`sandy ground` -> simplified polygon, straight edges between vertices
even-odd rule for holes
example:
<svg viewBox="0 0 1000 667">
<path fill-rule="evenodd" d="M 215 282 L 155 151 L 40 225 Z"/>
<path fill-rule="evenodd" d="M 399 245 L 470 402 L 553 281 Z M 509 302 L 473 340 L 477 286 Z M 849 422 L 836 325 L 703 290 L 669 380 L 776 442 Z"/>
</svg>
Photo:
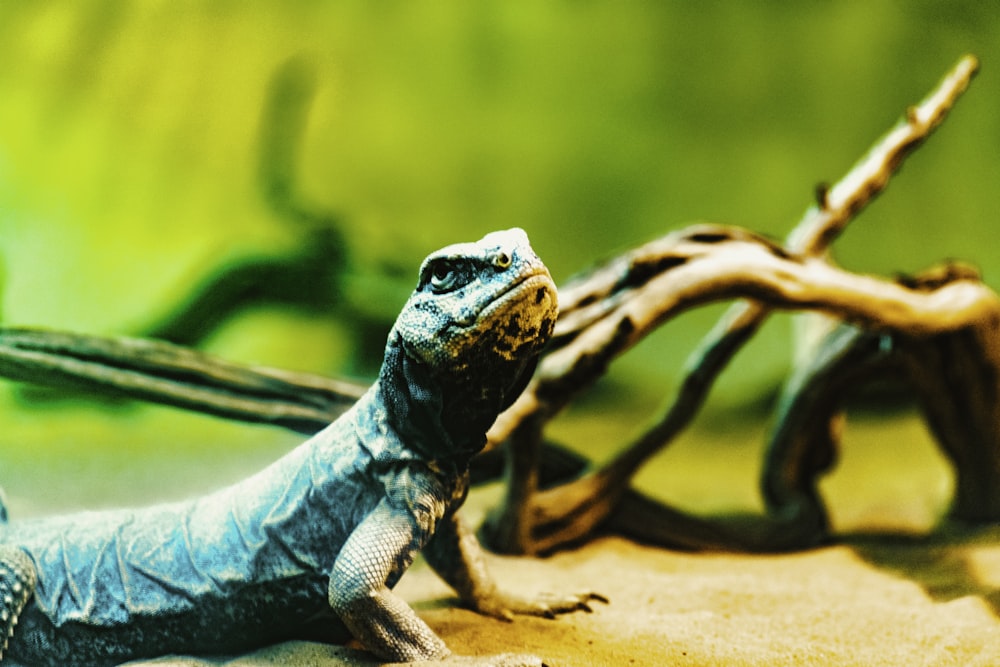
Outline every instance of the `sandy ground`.
<svg viewBox="0 0 1000 667">
<path fill-rule="evenodd" d="M 1000 665 L 1000 527 L 922 539 L 880 536 L 855 537 L 837 545 L 801 553 L 761 556 L 680 553 L 641 546 L 618 537 L 604 537 L 582 548 L 545 559 L 490 557 L 496 577 L 520 592 L 597 590 L 611 597 L 610 605 L 555 620 L 521 618 L 512 623 L 497 622 L 456 607 L 452 593 L 419 561 L 396 589 L 457 654 L 484 655 L 511 652 L 538 654 L 551 666 L 663 665 Z M 242 657 L 209 663 L 188 659 L 156 661 L 156 665 L 347 665 L 368 667 L 377 664 L 362 652 L 307 643 L 288 643 Z"/>
<path fill-rule="evenodd" d="M 603 537 L 579 549 L 542 559 L 489 556 L 492 569 L 500 584 L 523 593 L 597 591 L 610 597 L 610 605 L 596 605 L 593 614 L 573 614 L 554 621 L 526 617 L 506 624 L 457 607 L 455 597 L 419 559 L 396 588 L 456 653 L 473 656 L 522 651 L 542 656 L 550 667 L 616 665 L 1000 665 L 1000 525 L 971 531 L 946 531 L 933 525 L 951 493 L 946 470 L 917 421 L 897 420 L 849 432 L 848 450 L 835 475 L 823 485 L 839 532 L 847 536 L 832 546 L 799 553 L 763 556 L 682 553 L 642 546 L 617 537 Z M 36 453 L 1 465 L 8 480 L 13 517 L 60 510 L 54 503 L 84 503 L 89 497 L 71 498 L 72 492 L 111 491 L 113 477 L 87 478 L 87 469 L 107 473 L 114 461 L 72 442 L 81 420 L 73 413 L 62 422 L 50 415 L 41 427 L 35 414 L 6 424 L 2 436 L 22 445 L 2 449 L 10 454 L 38 451 L 37 442 L 70 442 L 46 461 L 43 480 L 26 476 L 36 467 Z M 643 471 L 650 483 L 708 515 L 727 507 L 753 511 L 757 491 L 752 470 L 760 455 L 735 443 L 713 449 L 710 443 L 723 439 L 759 442 L 762 435 L 756 431 L 731 436 L 715 434 L 677 446 Z M 291 642 L 231 659 L 170 658 L 153 661 L 157 666 L 370 666 L 378 664 L 360 650 Z M 132 485 L 114 494 L 136 496 L 157 484 L 179 491 L 168 461 L 156 458 L 122 469 L 120 477 Z M 173 453 L 184 479 L 201 469 L 209 472 L 204 484 L 218 484 L 223 464 L 212 459 L 191 465 L 195 450 Z M 108 418 L 108 424 L 87 437 L 96 440 L 114 439 L 106 456 L 116 457 L 134 434 L 123 431 L 120 418 Z M 463 512 L 473 524 L 497 501 L 500 485 L 474 490 Z M 612 437 L 601 433 L 603 420 L 594 417 L 569 439 Z M 137 420 L 138 433 L 163 433 L 168 441 L 184 442 L 180 434 Z M 238 463 L 255 469 L 261 462 L 248 460 L 251 446 L 242 440 Z M 220 425 L 219 439 L 243 434 L 243 430 Z M 278 454 L 266 448 L 254 455 L 266 462 Z M 930 537 L 902 537 L 899 533 L 926 534 Z M 42 505 L 51 489 L 52 507 Z M 225 474 L 238 478 L 244 473 L 232 469 Z"/>
</svg>

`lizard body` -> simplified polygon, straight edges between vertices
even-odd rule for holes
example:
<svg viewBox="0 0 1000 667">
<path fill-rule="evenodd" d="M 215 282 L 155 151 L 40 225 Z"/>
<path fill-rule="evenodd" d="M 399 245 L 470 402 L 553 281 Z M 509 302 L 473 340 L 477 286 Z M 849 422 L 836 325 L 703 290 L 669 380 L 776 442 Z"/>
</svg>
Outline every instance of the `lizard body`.
<svg viewBox="0 0 1000 667">
<path fill-rule="evenodd" d="M 173 653 L 225 654 L 296 637 L 341 642 L 352 635 L 380 657 L 392 661 L 442 659 L 450 654 L 444 644 L 391 589 L 423 546 L 429 563 L 476 610 L 506 619 L 515 612 L 547 615 L 586 608 L 591 595 L 571 596 L 545 604 L 500 593 L 485 571 L 474 539 L 454 514 L 466 496 L 468 460 L 484 446 L 486 429 L 523 389 L 554 326 L 557 312 L 555 285 L 522 231 L 515 229 L 489 234 L 478 242 L 452 245 L 428 256 L 421 268 L 418 284 L 391 331 L 378 380 L 348 412 L 271 466 L 243 481 L 199 499 L 136 510 L 118 510 L 0 523 L 0 630 L 10 637 L 3 658 L 22 664 L 99 665 Z"/>
</svg>

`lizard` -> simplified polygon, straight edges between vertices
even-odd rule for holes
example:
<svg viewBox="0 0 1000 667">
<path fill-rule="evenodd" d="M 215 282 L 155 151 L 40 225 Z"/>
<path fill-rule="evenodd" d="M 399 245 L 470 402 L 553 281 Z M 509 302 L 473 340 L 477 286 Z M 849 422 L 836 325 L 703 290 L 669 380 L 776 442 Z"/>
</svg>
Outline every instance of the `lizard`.
<svg viewBox="0 0 1000 667">
<path fill-rule="evenodd" d="M 558 315 L 557 289 L 521 228 L 489 233 L 477 242 L 452 244 L 428 256 L 421 265 L 417 284 L 388 335 L 384 359 L 376 381 L 347 412 L 263 471 L 203 497 L 137 509 L 113 509 L 12 521 L 0 504 L 0 661 L 34 665 L 112 665 L 130 660 L 178 653 L 216 655 L 243 651 L 293 638 L 342 643 L 354 638 L 379 658 L 393 662 L 479 660 L 452 655 L 443 642 L 392 589 L 419 551 L 466 605 L 481 613 L 509 621 L 516 614 L 546 616 L 591 609 L 589 602 L 607 600 L 596 593 L 530 597 L 503 592 L 489 575 L 477 538 L 456 513 L 467 495 L 469 460 L 486 445 L 486 431 L 527 385 Z M 502 664 L 540 665 L 539 657 L 504 655 Z"/>
</svg>

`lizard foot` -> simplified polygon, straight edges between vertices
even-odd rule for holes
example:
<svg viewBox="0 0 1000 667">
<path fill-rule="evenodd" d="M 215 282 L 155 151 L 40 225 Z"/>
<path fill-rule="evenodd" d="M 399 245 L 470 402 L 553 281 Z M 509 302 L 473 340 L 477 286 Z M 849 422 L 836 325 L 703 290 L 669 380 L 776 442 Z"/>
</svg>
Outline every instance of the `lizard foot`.
<svg viewBox="0 0 1000 667">
<path fill-rule="evenodd" d="M 479 613 L 506 621 L 512 621 L 515 615 L 535 616 L 553 619 L 559 615 L 579 611 L 589 613 L 593 611 L 592 602 L 610 603 L 608 598 L 598 593 L 588 592 L 567 595 L 543 594 L 533 597 L 524 597 L 507 593 L 496 592 L 490 595 L 481 597 L 473 602 L 474 608 Z"/>
</svg>

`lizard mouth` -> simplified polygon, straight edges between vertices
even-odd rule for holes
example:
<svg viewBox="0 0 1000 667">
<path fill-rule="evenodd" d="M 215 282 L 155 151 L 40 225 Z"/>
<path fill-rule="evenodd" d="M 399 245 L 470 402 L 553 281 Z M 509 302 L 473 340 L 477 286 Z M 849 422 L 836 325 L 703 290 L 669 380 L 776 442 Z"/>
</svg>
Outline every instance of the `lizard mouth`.
<svg viewBox="0 0 1000 667">
<path fill-rule="evenodd" d="M 485 315 L 501 304 L 517 298 L 517 292 L 529 292 L 533 287 L 543 291 L 555 293 L 555 286 L 549 273 L 544 269 L 540 268 L 519 278 L 499 293 L 483 308 L 481 315 Z M 540 304 L 543 299 L 540 295 L 537 300 Z"/>
<path fill-rule="evenodd" d="M 477 321 L 488 319 L 498 311 L 519 301 L 529 298 L 533 300 L 535 305 L 540 306 L 548 299 L 554 302 L 556 295 L 556 288 L 548 272 L 544 268 L 540 268 L 520 277 L 495 296 L 480 312 Z"/>
</svg>

